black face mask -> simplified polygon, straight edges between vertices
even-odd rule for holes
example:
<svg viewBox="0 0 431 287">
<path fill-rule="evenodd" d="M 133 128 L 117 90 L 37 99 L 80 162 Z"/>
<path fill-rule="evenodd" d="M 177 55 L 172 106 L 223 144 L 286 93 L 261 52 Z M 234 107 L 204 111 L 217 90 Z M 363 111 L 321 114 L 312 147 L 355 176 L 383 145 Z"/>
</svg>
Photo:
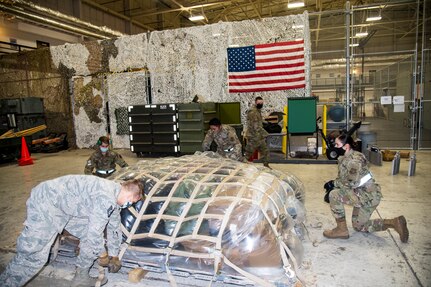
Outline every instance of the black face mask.
<svg viewBox="0 0 431 287">
<path fill-rule="evenodd" d="M 263 104 L 256 104 L 256 108 L 259 109 L 261 109 L 263 106 Z"/>
<path fill-rule="evenodd" d="M 340 156 L 343 156 L 345 154 L 345 150 L 341 147 L 339 148 L 335 148 L 336 153 Z"/>
</svg>

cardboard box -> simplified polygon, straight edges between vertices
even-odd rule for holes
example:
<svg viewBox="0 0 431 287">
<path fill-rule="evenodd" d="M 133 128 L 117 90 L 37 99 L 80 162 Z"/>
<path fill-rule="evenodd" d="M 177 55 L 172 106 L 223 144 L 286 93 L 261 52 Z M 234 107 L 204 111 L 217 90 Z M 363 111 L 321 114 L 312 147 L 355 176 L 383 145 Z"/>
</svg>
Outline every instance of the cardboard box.
<svg viewBox="0 0 431 287">
<path fill-rule="evenodd" d="M 388 150 L 383 150 L 382 153 L 383 161 L 391 161 L 393 160 L 395 155 L 397 152 L 398 151 Z M 410 156 L 410 152 L 408 151 L 399 151 L 400 154 L 400 158 L 409 158 Z"/>
</svg>

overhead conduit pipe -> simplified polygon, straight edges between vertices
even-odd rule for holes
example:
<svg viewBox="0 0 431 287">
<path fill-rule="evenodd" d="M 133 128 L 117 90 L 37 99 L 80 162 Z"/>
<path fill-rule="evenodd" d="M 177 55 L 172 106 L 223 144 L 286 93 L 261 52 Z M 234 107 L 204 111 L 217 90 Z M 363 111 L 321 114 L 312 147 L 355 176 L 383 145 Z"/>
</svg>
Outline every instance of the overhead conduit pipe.
<svg viewBox="0 0 431 287">
<path fill-rule="evenodd" d="M 5 12 L 13 15 L 23 20 L 34 22 L 74 33 L 74 34 L 83 35 L 96 38 L 97 39 L 106 39 L 123 36 L 124 34 L 118 31 L 115 31 L 106 27 L 100 27 L 84 21 L 72 16 L 66 15 L 57 11 L 36 5 L 32 3 L 22 0 L 11 0 L 13 1 L 0 0 L 0 9 Z M 65 23 L 61 22 L 65 20 Z"/>
</svg>

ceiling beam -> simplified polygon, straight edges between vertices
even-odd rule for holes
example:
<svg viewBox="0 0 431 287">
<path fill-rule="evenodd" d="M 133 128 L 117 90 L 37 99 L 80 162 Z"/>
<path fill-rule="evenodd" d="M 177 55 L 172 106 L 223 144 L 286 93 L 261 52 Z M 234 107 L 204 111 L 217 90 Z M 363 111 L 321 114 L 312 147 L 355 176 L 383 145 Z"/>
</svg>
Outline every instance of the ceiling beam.
<svg viewBox="0 0 431 287">
<path fill-rule="evenodd" d="M 155 29 L 151 27 L 140 22 L 134 20 L 130 17 L 126 16 L 125 15 L 112 10 L 105 7 L 94 2 L 95 1 L 87 0 L 80 0 L 83 1 L 81 2 L 86 4 L 104 12 L 115 16 L 120 18 L 124 20 L 130 21 L 137 26 L 149 30 L 155 30 Z"/>
<path fill-rule="evenodd" d="M 175 12 L 188 10 L 200 8 L 210 7 L 215 6 L 219 6 L 225 3 L 230 3 L 233 1 L 216 1 L 218 2 L 213 2 L 209 3 L 196 5 L 190 6 L 184 6 L 181 8 L 176 8 L 161 10 L 157 10 L 153 12 L 145 12 L 135 13 L 131 16 L 134 17 L 140 16 L 144 17 L 157 15 Z"/>
</svg>

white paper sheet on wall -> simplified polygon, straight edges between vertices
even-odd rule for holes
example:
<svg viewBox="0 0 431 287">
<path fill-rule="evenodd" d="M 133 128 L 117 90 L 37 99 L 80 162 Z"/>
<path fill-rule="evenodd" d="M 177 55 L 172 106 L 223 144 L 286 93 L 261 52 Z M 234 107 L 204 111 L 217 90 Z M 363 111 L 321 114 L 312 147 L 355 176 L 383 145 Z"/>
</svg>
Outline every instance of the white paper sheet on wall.
<svg viewBox="0 0 431 287">
<path fill-rule="evenodd" d="M 404 104 L 404 96 L 394 96 L 393 99 L 393 104 L 395 105 L 399 105 Z"/>
<path fill-rule="evenodd" d="M 390 96 L 381 96 L 381 104 L 384 105 L 388 105 L 392 103 L 392 97 Z"/>
<path fill-rule="evenodd" d="M 405 104 L 394 104 L 394 112 L 404 112 L 405 110 Z"/>
</svg>

